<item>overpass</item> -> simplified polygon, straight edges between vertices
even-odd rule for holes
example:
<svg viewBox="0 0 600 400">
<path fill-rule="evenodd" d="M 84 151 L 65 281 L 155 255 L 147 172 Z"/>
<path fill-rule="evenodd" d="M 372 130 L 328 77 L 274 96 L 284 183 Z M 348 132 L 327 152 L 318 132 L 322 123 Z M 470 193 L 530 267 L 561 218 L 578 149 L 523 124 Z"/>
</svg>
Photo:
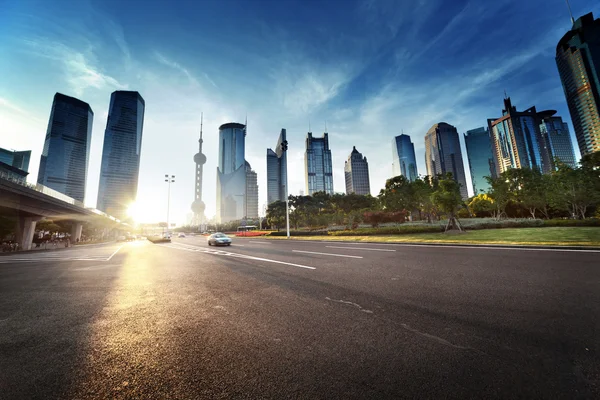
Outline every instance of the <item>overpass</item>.
<svg viewBox="0 0 600 400">
<path fill-rule="evenodd" d="M 17 216 L 16 239 L 21 249 L 30 250 L 37 221 L 41 220 L 47 217 L 57 219 L 70 220 L 74 222 L 71 233 L 72 241 L 80 239 L 84 222 L 112 222 L 126 226 L 123 222 L 100 211 L 84 207 L 82 203 L 63 194 L 42 185 L 33 185 L 8 179 L 0 178 L 0 214 Z"/>
</svg>

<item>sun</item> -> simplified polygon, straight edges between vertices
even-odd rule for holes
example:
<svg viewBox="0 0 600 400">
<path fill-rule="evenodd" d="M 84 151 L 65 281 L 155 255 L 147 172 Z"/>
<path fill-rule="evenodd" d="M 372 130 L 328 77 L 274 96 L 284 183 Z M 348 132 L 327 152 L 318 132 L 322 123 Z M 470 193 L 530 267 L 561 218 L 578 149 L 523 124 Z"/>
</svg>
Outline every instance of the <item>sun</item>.
<svg viewBox="0 0 600 400">
<path fill-rule="evenodd" d="M 145 221 L 150 217 L 150 213 L 148 211 L 143 205 L 138 202 L 134 202 L 128 207 L 127 214 L 130 218 L 131 218 L 136 222 L 141 222 Z"/>
</svg>

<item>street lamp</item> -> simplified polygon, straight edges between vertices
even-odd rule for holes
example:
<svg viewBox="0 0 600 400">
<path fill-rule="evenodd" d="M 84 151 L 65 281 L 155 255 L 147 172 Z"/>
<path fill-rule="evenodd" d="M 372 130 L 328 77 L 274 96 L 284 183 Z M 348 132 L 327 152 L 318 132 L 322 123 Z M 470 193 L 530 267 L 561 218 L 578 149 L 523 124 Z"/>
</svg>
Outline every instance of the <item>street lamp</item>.
<svg viewBox="0 0 600 400">
<path fill-rule="evenodd" d="M 176 176 L 172 175 L 165 174 L 165 180 L 168 184 L 168 196 L 167 215 L 167 233 L 169 232 L 170 224 L 169 218 L 170 210 L 170 193 L 171 183 L 175 183 L 175 177 Z"/>
<path fill-rule="evenodd" d="M 286 228 L 287 236 L 288 240 L 290 238 L 289 217 L 289 204 L 288 183 L 287 161 L 287 156 L 286 158 L 286 169 L 285 180 L 286 180 L 285 184 L 285 188 L 286 194 L 285 192 L 286 199 L 285 197 L 286 205 Z M 283 140 L 281 144 L 281 149 L 283 153 L 287 152 L 288 148 L 288 144 L 287 140 Z"/>
</svg>

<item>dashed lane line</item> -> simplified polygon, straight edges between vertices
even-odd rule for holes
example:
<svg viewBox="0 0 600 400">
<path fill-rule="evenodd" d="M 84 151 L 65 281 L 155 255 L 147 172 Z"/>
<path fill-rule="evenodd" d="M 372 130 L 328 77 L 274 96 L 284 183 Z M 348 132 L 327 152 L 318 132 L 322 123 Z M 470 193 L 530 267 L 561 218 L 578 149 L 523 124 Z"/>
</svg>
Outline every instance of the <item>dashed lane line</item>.
<svg viewBox="0 0 600 400">
<path fill-rule="evenodd" d="M 292 250 L 293 252 L 300 253 L 314 254 L 321 255 L 351 258 L 361 259 L 364 257 L 360 256 L 355 256 L 343 254 L 327 253 L 321 252 L 317 252 L 298 250 Z"/>
<path fill-rule="evenodd" d="M 366 248 L 358 247 L 344 246 L 326 246 L 327 248 L 346 249 L 358 250 L 373 251 L 392 252 L 396 252 L 396 250 L 392 249 L 386 249 Z"/>
</svg>

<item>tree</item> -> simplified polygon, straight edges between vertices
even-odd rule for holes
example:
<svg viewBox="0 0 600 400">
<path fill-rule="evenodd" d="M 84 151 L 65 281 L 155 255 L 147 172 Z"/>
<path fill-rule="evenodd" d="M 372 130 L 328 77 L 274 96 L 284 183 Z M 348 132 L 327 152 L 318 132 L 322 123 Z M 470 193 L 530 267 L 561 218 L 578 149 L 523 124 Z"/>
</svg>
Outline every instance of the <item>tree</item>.
<svg viewBox="0 0 600 400">
<path fill-rule="evenodd" d="M 572 217 L 584 219 L 589 209 L 600 202 L 600 186 L 598 182 L 599 177 L 594 167 L 587 164 L 583 167 L 574 169 L 564 164 L 559 164 L 556 172 L 553 173 L 553 181 L 554 185 L 552 198 L 553 206 L 557 208 L 568 209 Z"/>
<path fill-rule="evenodd" d="M 490 186 L 488 196 L 492 199 L 495 206 L 495 218 L 499 220 L 506 215 L 506 208 L 513 196 L 510 190 L 509 180 L 501 174 L 501 176 L 497 178 L 486 177 Z"/>
<path fill-rule="evenodd" d="M 506 172 L 506 176 L 509 178 L 509 182 L 512 186 L 511 191 L 514 193 L 516 201 L 526 208 L 534 219 L 536 218 L 536 211 L 540 210 L 547 219 L 549 215 L 548 205 L 549 201 L 548 190 L 551 185 L 550 176 L 544 175 L 537 169 L 521 168 L 523 169 L 514 169 Z"/>
<path fill-rule="evenodd" d="M 383 208 L 387 211 L 395 211 L 412 210 L 417 208 L 417 205 L 414 188 L 411 181 L 410 181 L 405 177 L 400 175 L 389 179 L 386 181 L 385 188 L 381 190 L 378 197 Z"/>
<path fill-rule="evenodd" d="M 460 192 L 460 184 L 454 180 L 450 174 L 447 174 L 444 178 L 439 180 L 438 188 L 432 193 L 432 201 L 440 210 L 448 215 L 449 219 L 446 228 L 446 232 L 450 229 L 456 229 L 462 231 L 460 223 L 456 217 L 456 213 L 463 204 L 462 198 Z"/>
<path fill-rule="evenodd" d="M 483 193 L 473 197 L 470 201 L 468 207 L 475 216 L 480 217 L 486 216 L 493 215 L 495 208 L 494 200 L 486 194 Z"/>
<path fill-rule="evenodd" d="M 439 181 L 438 177 L 426 176 L 422 178 L 419 178 L 412 182 L 413 191 L 416 207 L 419 212 L 419 219 L 422 219 L 423 214 L 424 214 L 428 223 L 431 223 L 434 217 L 438 216 L 438 210 L 431 197 L 434 191 L 437 189 Z"/>
<path fill-rule="evenodd" d="M 269 226 L 274 227 L 278 230 L 285 224 L 286 218 L 286 202 L 282 201 L 276 201 L 270 204 L 269 204 L 267 208 L 266 215 L 267 222 Z"/>
<path fill-rule="evenodd" d="M 51 232 L 51 233 L 60 231 L 61 229 L 62 228 L 51 220 L 41 220 L 36 223 L 36 230 L 40 231 Z"/>
</svg>

